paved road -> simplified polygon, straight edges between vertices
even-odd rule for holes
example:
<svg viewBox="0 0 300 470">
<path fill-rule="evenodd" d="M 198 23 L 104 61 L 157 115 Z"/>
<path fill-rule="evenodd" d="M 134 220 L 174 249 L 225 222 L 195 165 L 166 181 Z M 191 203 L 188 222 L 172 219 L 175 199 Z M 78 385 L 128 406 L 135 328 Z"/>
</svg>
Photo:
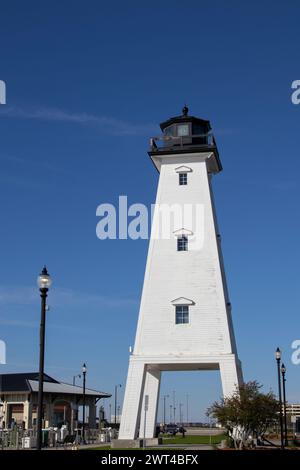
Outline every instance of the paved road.
<svg viewBox="0 0 300 470">
<path fill-rule="evenodd" d="M 199 428 L 187 427 L 186 430 L 187 430 L 186 435 L 190 435 L 207 436 L 212 436 L 220 434 L 225 430 L 221 428 Z"/>
</svg>

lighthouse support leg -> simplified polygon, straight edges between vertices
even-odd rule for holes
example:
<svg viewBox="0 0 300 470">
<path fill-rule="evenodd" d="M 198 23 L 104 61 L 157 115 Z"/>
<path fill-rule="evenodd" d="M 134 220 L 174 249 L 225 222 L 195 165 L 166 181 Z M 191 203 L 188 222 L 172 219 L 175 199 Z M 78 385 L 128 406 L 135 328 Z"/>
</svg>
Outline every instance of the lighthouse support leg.
<svg viewBox="0 0 300 470">
<path fill-rule="evenodd" d="M 119 439 L 136 439 L 138 432 L 141 415 L 142 401 L 145 378 L 145 364 L 141 361 L 135 361 L 133 357 L 130 357 L 130 360 L 128 373 L 125 393 L 124 400 L 124 404 L 122 412 L 122 416 L 119 434 Z"/>
<path fill-rule="evenodd" d="M 233 394 L 242 383 L 243 381 L 241 371 L 240 363 L 236 361 L 236 356 L 233 354 L 221 360 L 219 364 L 221 377 L 222 386 L 223 394 L 224 398 L 229 397 Z"/>
<path fill-rule="evenodd" d="M 151 438 L 155 437 L 158 402 L 160 386 L 160 382 L 161 374 L 160 370 L 147 370 L 146 373 L 142 407 L 141 410 L 141 417 L 140 424 L 139 437 L 146 438 Z"/>
</svg>

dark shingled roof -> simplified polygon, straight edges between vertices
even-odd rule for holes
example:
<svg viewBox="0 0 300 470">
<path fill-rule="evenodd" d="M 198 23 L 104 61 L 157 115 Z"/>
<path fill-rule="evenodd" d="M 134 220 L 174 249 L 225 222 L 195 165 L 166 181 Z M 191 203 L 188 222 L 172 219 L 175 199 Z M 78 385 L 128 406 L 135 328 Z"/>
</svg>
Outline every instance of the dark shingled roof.
<svg viewBox="0 0 300 470">
<path fill-rule="evenodd" d="M 39 380 L 39 372 L 33 372 L 31 373 L 18 373 L 4 374 L 0 374 L 0 392 L 18 392 L 32 391 L 27 381 L 30 380 Z M 60 383 L 46 374 L 44 374 L 44 382 Z"/>
<path fill-rule="evenodd" d="M 30 393 L 37 393 L 39 386 L 39 376 L 38 372 L 29 373 L 0 374 L 0 394 L 21 392 Z M 44 393 L 52 393 L 72 395 L 82 395 L 83 391 L 82 387 L 64 383 L 58 381 L 46 374 L 44 374 Z M 111 394 L 86 388 L 85 391 L 87 395 L 97 398 L 106 398 L 111 397 Z"/>
</svg>

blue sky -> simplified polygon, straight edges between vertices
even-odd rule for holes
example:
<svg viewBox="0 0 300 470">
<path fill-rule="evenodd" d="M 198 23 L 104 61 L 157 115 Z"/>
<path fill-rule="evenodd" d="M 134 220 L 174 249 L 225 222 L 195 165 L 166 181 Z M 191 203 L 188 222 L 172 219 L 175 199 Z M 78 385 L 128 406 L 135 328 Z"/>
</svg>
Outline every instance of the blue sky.
<svg viewBox="0 0 300 470">
<path fill-rule="evenodd" d="M 147 241 L 116 240 L 102 241 L 96 238 L 96 207 L 103 202 L 116 203 L 119 195 L 127 194 L 129 203 L 140 202 L 149 205 L 154 202 L 158 176 L 147 154 L 149 136 L 159 133 L 158 122 L 181 112 L 182 104 L 189 103 L 191 114 L 211 120 L 225 171 L 214 178 L 214 187 L 238 347 L 246 380 L 255 379 L 276 391 L 275 347 L 282 347 L 287 368 L 288 399 L 292 402 L 300 401 L 299 384 L 300 367 L 291 363 L 291 341 L 300 338 L 299 319 L 299 181 L 300 107 L 291 103 L 291 82 L 299 78 L 299 3 L 294 1 L 210 2 L 188 0 L 184 2 L 84 1 L 18 2 L 13 0 L 2 4 L 0 37 L 1 49 L 0 79 L 7 84 L 7 105 L 0 105 L 0 202 L 1 206 L 0 336 L 7 344 L 7 366 L 1 365 L 1 372 L 29 371 L 38 369 L 39 296 L 35 279 L 45 262 L 54 280 L 49 296 L 50 310 L 47 315 L 46 371 L 51 375 L 70 382 L 85 360 L 88 366 L 88 385 L 111 393 L 116 383 L 125 384 L 128 362 L 128 346 L 133 344 L 147 251 Z M 195 420 L 205 419 L 205 408 L 221 394 L 218 373 L 182 374 L 168 374 L 163 378 L 162 395 L 176 393 L 177 406 L 189 394 L 189 416 Z"/>
</svg>

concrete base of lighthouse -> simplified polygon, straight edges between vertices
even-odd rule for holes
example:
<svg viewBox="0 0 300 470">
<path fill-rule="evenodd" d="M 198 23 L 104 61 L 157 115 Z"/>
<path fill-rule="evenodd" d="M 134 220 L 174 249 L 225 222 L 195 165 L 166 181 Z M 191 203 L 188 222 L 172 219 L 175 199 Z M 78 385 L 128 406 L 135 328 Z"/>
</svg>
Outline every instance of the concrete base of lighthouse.
<svg viewBox="0 0 300 470">
<path fill-rule="evenodd" d="M 223 394 L 224 397 L 232 395 L 236 389 L 236 387 L 243 382 L 240 361 L 236 358 L 235 354 L 221 354 L 217 355 L 205 355 L 189 357 L 185 356 L 169 356 L 164 358 L 152 356 L 140 356 L 132 355 L 130 359 L 122 417 L 119 435 L 119 440 L 132 440 L 144 438 L 150 439 L 155 437 L 155 432 L 159 393 L 161 374 L 164 371 L 190 371 L 213 370 L 220 370 Z"/>
</svg>

